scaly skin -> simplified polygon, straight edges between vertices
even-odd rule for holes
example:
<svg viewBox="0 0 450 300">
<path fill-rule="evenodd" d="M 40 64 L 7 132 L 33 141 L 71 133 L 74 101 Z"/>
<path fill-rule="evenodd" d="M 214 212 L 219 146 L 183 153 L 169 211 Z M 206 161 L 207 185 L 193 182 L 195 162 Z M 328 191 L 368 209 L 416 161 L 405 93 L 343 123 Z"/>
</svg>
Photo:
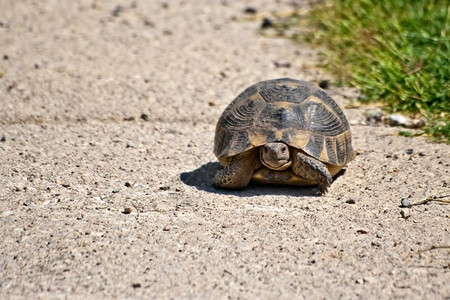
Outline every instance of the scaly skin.
<svg viewBox="0 0 450 300">
<path fill-rule="evenodd" d="M 220 188 L 229 189 L 241 189 L 246 187 L 249 183 L 255 170 L 259 168 L 261 164 L 259 157 L 259 151 L 252 150 L 254 151 L 245 152 L 238 155 L 233 158 L 229 165 L 225 167 L 217 172 L 213 181 L 213 185 Z"/>
<path fill-rule="evenodd" d="M 298 176 L 307 180 L 318 184 L 318 188 L 321 193 L 325 194 L 332 182 L 332 177 L 328 169 L 325 164 L 316 159 L 306 155 L 300 151 L 294 148 L 293 155 L 293 160 L 292 169 Z"/>
</svg>

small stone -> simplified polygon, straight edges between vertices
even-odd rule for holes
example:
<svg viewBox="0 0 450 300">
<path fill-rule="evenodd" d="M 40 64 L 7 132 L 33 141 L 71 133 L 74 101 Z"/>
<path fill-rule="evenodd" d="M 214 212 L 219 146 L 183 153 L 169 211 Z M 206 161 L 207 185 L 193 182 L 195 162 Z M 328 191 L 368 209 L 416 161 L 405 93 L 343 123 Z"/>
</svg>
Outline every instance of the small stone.
<svg viewBox="0 0 450 300">
<path fill-rule="evenodd" d="M 214 101 L 209 101 L 208 104 L 210 106 L 216 106 L 216 102 Z"/>
<path fill-rule="evenodd" d="M 366 121 L 372 124 L 376 124 L 381 122 L 383 118 L 383 113 L 380 111 L 369 111 L 365 113 L 366 117 Z"/>
<path fill-rule="evenodd" d="M 378 232 L 376 235 L 377 238 L 381 238 L 384 236 L 382 234 Z"/>
<path fill-rule="evenodd" d="M 362 234 L 366 234 L 369 232 L 363 229 L 359 229 L 358 231 L 357 229 L 357 233 Z"/>
<path fill-rule="evenodd" d="M 125 187 L 131 187 L 132 186 L 130 182 L 125 182 L 124 186 L 125 184 Z"/>
<path fill-rule="evenodd" d="M 407 198 L 402 198 L 401 201 L 401 206 L 404 207 L 408 207 L 412 205 L 411 201 Z"/>
<path fill-rule="evenodd" d="M 145 121 L 149 121 L 149 117 L 148 114 L 144 113 L 142 113 L 140 117 L 141 119 Z"/>
<path fill-rule="evenodd" d="M 153 27 L 155 26 L 154 22 L 153 22 L 150 20 L 146 18 L 143 20 L 144 26 Z M 146 81 L 147 84 L 149 81 Z"/>
<path fill-rule="evenodd" d="M 33 198 L 29 198 L 25 200 L 22 204 L 25 206 L 30 206 L 33 202 L 34 201 Z"/>
<path fill-rule="evenodd" d="M 141 288 L 141 284 L 139 283 L 133 283 L 132 286 L 134 288 Z"/>
<path fill-rule="evenodd" d="M 376 241 L 372 242 L 371 241 L 371 245 L 376 247 L 380 247 L 381 245 L 381 243 Z"/>
<path fill-rule="evenodd" d="M 393 114 L 388 117 L 388 124 L 391 126 L 399 126 L 404 125 L 408 122 L 408 118 L 404 117 L 405 116 Z"/>
<path fill-rule="evenodd" d="M 170 186 L 163 186 L 159 187 L 160 190 L 165 191 L 170 190 Z"/>
<path fill-rule="evenodd" d="M 112 193 L 119 193 L 121 191 L 117 190 L 112 190 Z"/>
<path fill-rule="evenodd" d="M 113 15 L 111 16 L 117 17 L 123 12 L 124 8 L 122 6 L 118 5 L 117 5 L 114 9 L 111 14 Z"/>
<path fill-rule="evenodd" d="M 348 204 L 354 204 L 357 202 L 352 198 L 349 199 L 345 202 Z"/>
<path fill-rule="evenodd" d="M 268 28 L 273 27 L 273 23 L 269 18 L 265 17 L 262 22 L 261 27 L 261 29 L 265 29 Z"/>
<path fill-rule="evenodd" d="M 126 207 L 125 209 L 124 207 L 123 214 L 130 214 L 131 213 L 133 209 L 130 207 Z"/>
<path fill-rule="evenodd" d="M 363 94 L 362 94 L 358 96 L 357 95 L 357 100 L 362 101 L 366 101 L 367 100 L 367 96 Z"/>
<path fill-rule="evenodd" d="M 244 13 L 247 14 L 255 14 L 257 13 L 257 9 L 254 7 L 247 7 L 246 9 L 245 7 Z"/>
<path fill-rule="evenodd" d="M 136 118 L 132 116 L 130 117 L 124 117 L 123 120 L 126 121 L 134 121 L 135 119 Z"/>
<path fill-rule="evenodd" d="M 405 154 L 409 155 L 413 154 L 413 149 L 406 149 L 405 152 Z"/>
<path fill-rule="evenodd" d="M 406 211 L 401 210 L 400 213 L 402 218 L 404 219 L 408 219 L 411 215 L 406 213 L 404 212 Z"/>
<path fill-rule="evenodd" d="M 136 145 L 135 144 L 131 142 L 127 142 L 126 147 L 127 148 L 136 148 Z"/>
<path fill-rule="evenodd" d="M 413 128 L 421 128 L 425 126 L 426 124 L 426 120 L 422 118 L 421 118 L 417 120 L 413 120 L 412 124 L 413 126 Z"/>
<path fill-rule="evenodd" d="M 60 185 L 66 188 L 69 188 L 70 186 L 71 185 L 67 183 L 63 183 Z"/>
<path fill-rule="evenodd" d="M 7 91 L 9 92 L 14 89 L 18 86 L 17 82 L 12 82 L 11 84 L 7 86 Z"/>
<path fill-rule="evenodd" d="M 291 63 L 289 62 L 281 62 L 283 63 L 278 62 L 274 62 L 275 67 L 280 68 L 289 68 L 291 67 Z"/>
<path fill-rule="evenodd" d="M 319 82 L 319 87 L 323 89 L 328 89 L 330 85 L 330 84 L 329 80 L 323 80 Z"/>
</svg>

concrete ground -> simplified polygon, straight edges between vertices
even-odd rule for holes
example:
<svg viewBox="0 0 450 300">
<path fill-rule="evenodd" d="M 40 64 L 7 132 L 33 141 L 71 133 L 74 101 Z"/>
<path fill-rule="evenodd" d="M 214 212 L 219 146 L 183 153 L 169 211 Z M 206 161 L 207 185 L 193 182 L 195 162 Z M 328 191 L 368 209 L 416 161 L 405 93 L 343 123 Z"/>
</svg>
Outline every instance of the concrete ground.
<svg viewBox="0 0 450 300">
<path fill-rule="evenodd" d="M 448 145 L 430 143 L 424 138 L 407 138 L 396 135 L 398 128 L 366 124 L 364 112 L 367 108 L 346 108 L 358 91 L 332 86 L 327 91 L 342 106 L 352 127 L 353 143 L 359 154 L 335 181 L 325 196 L 317 196 L 315 187 L 303 188 L 252 185 L 243 191 L 221 191 L 211 187 L 211 178 L 220 166 L 212 153 L 215 125 L 224 108 L 246 87 L 261 80 L 286 77 L 318 82 L 332 77 L 314 66 L 319 60 L 316 50 L 307 45 L 292 44 L 289 40 L 265 37 L 259 34 L 260 18 L 249 19 L 243 11 L 251 5 L 261 14 L 298 8 L 309 9 L 305 1 L 207 1 L 137 1 L 76 0 L 16 1 L 0 0 L 0 265 L 0 299 L 109 299 L 113 298 L 172 299 L 358 299 L 450 299 L 450 233 L 449 206 L 435 202 L 406 208 L 399 207 L 402 197 L 414 201 L 442 193 L 448 193 L 450 153 Z"/>
</svg>

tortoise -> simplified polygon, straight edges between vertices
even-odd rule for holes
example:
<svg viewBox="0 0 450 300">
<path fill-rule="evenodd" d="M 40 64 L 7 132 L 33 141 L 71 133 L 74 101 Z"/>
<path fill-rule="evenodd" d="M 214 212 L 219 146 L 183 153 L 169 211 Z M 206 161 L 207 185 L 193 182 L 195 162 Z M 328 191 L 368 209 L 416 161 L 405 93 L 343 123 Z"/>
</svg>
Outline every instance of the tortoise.
<svg viewBox="0 0 450 300">
<path fill-rule="evenodd" d="M 350 128 L 345 116 L 334 100 L 323 90 L 309 82 L 285 78 L 262 81 L 247 88 L 232 101 L 225 110 L 218 121 L 215 132 L 214 152 L 223 167 L 215 175 L 213 182 L 214 187 L 229 189 L 243 189 L 252 181 L 265 184 L 282 184 L 303 186 L 308 185 L 316 185 L 322 194 L 326 193 L 334 176 L 350 161 L 356 156 L 352 146 Z"/>
</svg>

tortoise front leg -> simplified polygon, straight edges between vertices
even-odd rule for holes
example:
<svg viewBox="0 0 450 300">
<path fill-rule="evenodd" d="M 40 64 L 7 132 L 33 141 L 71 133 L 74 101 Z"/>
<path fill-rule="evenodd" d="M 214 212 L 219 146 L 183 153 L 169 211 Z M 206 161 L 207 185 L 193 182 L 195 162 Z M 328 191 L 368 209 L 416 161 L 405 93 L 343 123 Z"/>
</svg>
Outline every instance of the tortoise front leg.
<svg viewBox="0 0 450 300">
<path fill-rule="evenodd" d="M 304 154 L 300 151 L 294 148 L 292 169 L 298 176 L 305 179 L 309 181 L 313 184 L 318 184 L 318 188 L 321 193 L 325 194 L 332 182 L 332 177 L 328 169 L 325 164 L 314 158 Z"/>
<path fill-rule="evenodd" d="M 225 167 L 217 172 L 213 181 L 213 185 L 219 188 L 232 189 L 238 189 L 245 188 L 249 183 L 251 179 L 255 169 L 259 168 L 261 165 L 258 155 L 259 151 L 248 151 L 250 152 L 245 152 L 238 155 L 233 158 L 229 165 Z"/>
</svg>

